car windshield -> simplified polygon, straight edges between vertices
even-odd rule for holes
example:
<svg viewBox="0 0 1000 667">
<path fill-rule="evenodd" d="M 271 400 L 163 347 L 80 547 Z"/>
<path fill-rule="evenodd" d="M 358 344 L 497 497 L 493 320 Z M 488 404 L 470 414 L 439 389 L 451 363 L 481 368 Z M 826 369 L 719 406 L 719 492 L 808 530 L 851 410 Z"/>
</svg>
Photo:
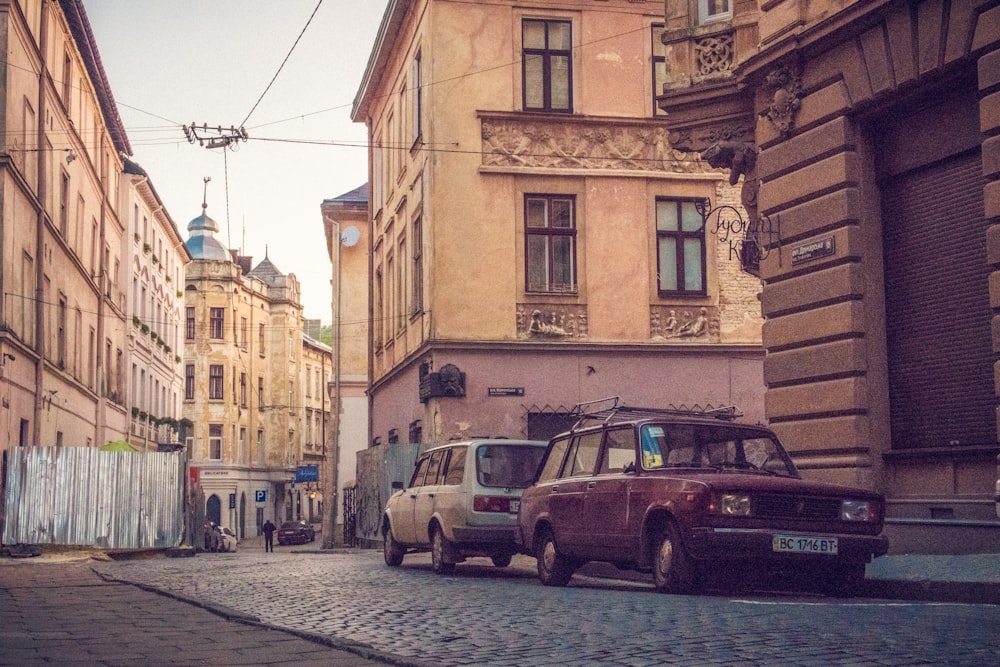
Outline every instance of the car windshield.
<svg viewBox="0 0 1000 667">
<path fill-rule="evenodd" d="M 676 467 L 702 467 L 720 470 L 749 470 L 798 477 L 798 473 L 790 459 L 779 443 L 767 432 L 735 426 L 692 424 L 646 424 L 641 428 L 642 464 L 646 470 Z"/>
<path fill-rule="evenodd" d="M 532 482 L 540 461 L 545 452 L 545 447 L 508 444 L 490 444 L 477 447 L 476 456 L 477 472 L 479 483 L 484 486 L 511 488 L 527 488 Z"/>
</svg>

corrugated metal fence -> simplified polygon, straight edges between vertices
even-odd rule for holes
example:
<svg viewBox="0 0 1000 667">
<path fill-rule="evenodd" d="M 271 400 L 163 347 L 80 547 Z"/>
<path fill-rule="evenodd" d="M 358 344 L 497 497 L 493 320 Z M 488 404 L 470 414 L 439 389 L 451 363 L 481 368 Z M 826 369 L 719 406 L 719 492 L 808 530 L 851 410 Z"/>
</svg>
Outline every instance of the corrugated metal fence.
<svg viewBox="0 0 1000 667">
<path fill-rule="evenodd" d="M 91 448 L 27 447 L 4 451 L 7 475 L 5 482 L 3 540 L 4 544 L 40 544 L 85 545 L 116 549 L 178 547 L 184 534 L 183 494 L 185 461 L 181 452 L 159 453 L 107 452 Z"/>
<path fill-rule="evenodd" d="M 379 547 L 382 541 L 380 530 L 382 512 L 390 494 L 392 482 L 397 481 L 408 483 L 412 475 L 414 463 L 423 446 L 422 444 L 400 444 L 382 445 L 359 452 L 357 456 L 357 480 L 355 506 L 356 515 L 355 538 L 356 544 L 363 547 Z"/>
</svg>

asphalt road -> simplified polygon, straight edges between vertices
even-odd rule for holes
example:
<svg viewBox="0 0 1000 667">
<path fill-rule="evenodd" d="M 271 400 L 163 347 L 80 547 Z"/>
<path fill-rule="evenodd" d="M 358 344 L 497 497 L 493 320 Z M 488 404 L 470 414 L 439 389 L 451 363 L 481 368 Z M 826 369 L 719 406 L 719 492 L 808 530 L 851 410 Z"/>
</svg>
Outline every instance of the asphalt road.
<svg viewBox="0 0 1000 667">
<path fill-rule="evenodd" d="M 581 666 L 638 667 L 657 665 L 995 665 L 997 639 L 1000 635 L 1000 605 L 858 599 L 848 600 L 781 594 L 674 596 L 657 594 L 650 584 L 576 576 L 567 588 L 541 587 L 534 574 L 534 559 L 518 556 L 510 568 L 495 568 L 485 559 L 471 559 L 450 576 L 434 575 L 427 554 L 407 556 L 401 568 L 386 568 L 379 551 L 315 552 L 309 547 L 280 547 L 274 554 L 244 547 L 236 554 L 203 554 L 190 558 L 93 563 L 104 578 L 135 583 L 230 614 L 328 641 L 372 647 L 377 654 L 393 656 L 402 664 L 453 666 Z"/>
</svg>

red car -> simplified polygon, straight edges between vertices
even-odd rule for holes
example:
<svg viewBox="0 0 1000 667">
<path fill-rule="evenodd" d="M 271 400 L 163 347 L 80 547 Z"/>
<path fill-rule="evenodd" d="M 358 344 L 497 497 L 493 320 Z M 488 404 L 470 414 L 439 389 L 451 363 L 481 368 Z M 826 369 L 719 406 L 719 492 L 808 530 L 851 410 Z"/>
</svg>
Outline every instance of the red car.
<svg viewBox="0 0 1000 667">
<path fill-rule="evenodd" d="M 289 521 L 282 524 L 277 533 L 278 545 L 301 544 L 312 542 L 315 540 L 315 531 L 311 524 L 303 520 L 298 521 Z"/>
<path fill-rule="evenodd" d="M 773 432 L 760 425 L 739 424 L 731 411 L 697 412 L 624 407 L 616 401 L 614 407 L 583 414 L 571 431 L 553 438 L 534 484 L 522 493 L 516 538 L 523 552 L 536 556 L 539 577 L 545 585 L 566 585 L 577 568 L 589 561 L 604 561 L 625 569 L 650 572 L 659 592 L 693 592 L 707 581 L 731 579 L 808 588 L 831 594 L 850 593 L 863 581 L 867 562 L 887 552 L 888 540 L 882 535 L 884 503 L 882 495 L 867 490 L 803 480 Z"/>
</svg>

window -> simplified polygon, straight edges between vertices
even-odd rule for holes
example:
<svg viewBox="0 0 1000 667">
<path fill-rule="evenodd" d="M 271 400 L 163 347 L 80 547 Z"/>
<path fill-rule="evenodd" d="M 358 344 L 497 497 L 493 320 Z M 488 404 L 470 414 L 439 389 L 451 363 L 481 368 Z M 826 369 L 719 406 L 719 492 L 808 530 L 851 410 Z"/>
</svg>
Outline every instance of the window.
<svg viewBox="0 0 1000 667">
<path fill-rule="evenodd" d="M 65 298 L 60 296 L 58 303 L 58 309 L 56 333 L 56 356 L 57 364 L 60 369 L 65 369 L 67 358 L 67 303 Z"/>
<path fill-rule="evenodd" d="M 664 93 L 664 85 L 667 81 L 666 46 L 662 43 L 661 36 L 666 28 L 663 23 L 651 25 L 652 75 L 653 79 L 652 102 L 652 115 L 657 116 L 665 116 L 666 112 L 660 109 L 655 98 Z"/>
<path fill-rule="evenodd" d="M 258 377 L 258 390 L 257 388 L 258 410 L 263 412 L 264 406 L 264 377 Z"/>
<path fill-rule="evenodd" d="M 185 308 L 186 317 L 185 324 L 185 340 L 194 340 L 195 336 L 195 307 L 189 306 Z"/>
<path fill-rule="evenodd" d="M 223 424 L 209 424 L 209 454 L 208 458 L 211 460 L 222 460 L 222 444 Z"/>
<path fill-rule="evenodd" d="M 185 367 L 185 400 L 193 400 L 195 397 L 195 368 L 194 364 L 187 364 Z"/>
<path fill-rule="evenodd" d="M 422 133 L 422 54 L 419 50 L 414 56 L 412 90 L 413 99 L 412 138 L 414 145 L 418 142 Z"/>
<path fill-rule="evenodd" d="M 656 203 L 657 256 L 658 288 L 660 294 L 701 296 L 706 294 L 706 253 L 704 233 L 704 222 L 695 201 L 657 198 Z"/>
<path fill-rule="evenodd" d="M 463 482 L 467 448 L 465 447 L 457 447 L 450 450 L 451 455 L 448 461 L 443 481 L 442 483 L 446 485 L 457 485 Z"/>
<path fill-rule="evenodd" d="M 728 19 L 732 17 L 732 4 L 731 0 L 698 0 L 699 18 L 699 23 L 703 24 L 715 21 L 724 20 Z"/>
<path fill-rule="evenodd" d="M 264 463 L 264 430 L 257 430 L 257 460 L 260 465 Z"/>
<path fill-rule="evenodd" d="M 526 289 L 530 292 L 569 292 L 576 290 L 575 252 L 576 230 L 573 197 L 560 195 L 527 195 L 525 199 L 526 251 Z"/>
<path fill-rule="evenodd" d="M 574 440 L 568 457 L 563 467 L 560 477 L 567 477 L 590 474 L 594 472 L 598 452 L 602 436 L 600 432 L 594 432 L 579 437 Z"/>
<path fill-rule="evenodd" d="M 247 338 L 248 326 L 247 318 L 242 316 L 240 327 L 240 347 L 245 350 L 247 348 L 248 340 Z"/>
<path fill-rule="evenodd" d="M 566 21 L 524 19 L 522 26 L 523 108 L 529 110 L 572 112 L 572 100 L 571 85 L 572 81 L 571 62 L 572 55 L 571 34 L 571 23 Z"/>
<path fill-rule="evenodd" d="M 623 472 L 628 465 L 635 466 L 635 443 L 633 430 L 629 428 L 608 431 L 606 435 L 606 445 L 601 457 L 598 469 L 598 474 L 617 473 Z"/>
<path fill-rule="evenodd" d="M 264 324 L 260 322 L 259 326 L 258 337 L 259 355 L 264 358 L 265 355 L 265 333 Z"/>
<path fill-rule="evenodd" d="M 220 400 L 224 398 L 224 371 L 222 365 L 210 364 L 209 383 L 209 399 Z"/>
<path fill-rule="evenodd" d="M 543 468 L 539 474 L 538 482 L 550 481 L 556 479 L 569 445 L 569 437 L 562 438 L 552 443 L 546 459 Z"/>
<path fill-rule="evenodd" d="M 247 377 L 245 372 L 240 372 L 240 406 L 244 408 L 247 407 Z"/>
<path fill-rule="evenodd" d="M 210 338 L 215 339 L 223 339 L 224 323 L 224 308 L 213 308 L 210 309 Z"/>
<path fill-rule="evenodd" d="M 422 290 L 423 274 L 422 247 L 422 222 L 421 218 L 417 218 L 413 223 L 412 274 L 412 295 L 411 314 L 416 314 L 422 312 L 423 308 L 423 294 Z"/>
<path fill-rule="evenodd" d="M 69 176 L 66 172 L 62 172 L 61 175 L 59 199 L 59 230 L 64 239 L 68 239 L 68 233 L 69 215 L 68 206 L 70 186 L 70 181 Z"/>
</svg>

